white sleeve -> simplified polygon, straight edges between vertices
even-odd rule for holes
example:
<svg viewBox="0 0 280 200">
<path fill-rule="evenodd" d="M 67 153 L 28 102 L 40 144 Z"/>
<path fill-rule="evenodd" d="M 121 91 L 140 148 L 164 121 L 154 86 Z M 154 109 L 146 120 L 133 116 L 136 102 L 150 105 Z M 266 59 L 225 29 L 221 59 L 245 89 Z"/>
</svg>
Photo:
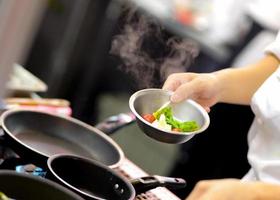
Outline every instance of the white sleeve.
<svg viewBox="0 0 280 200">
<path fill-rule="evenodd" d="M 265 48 L 265 53 L 272 53 L 280 59 L 280 31 L 279 31 L 276 38 L 274 42 L 273 42 Z"/>
</svg>

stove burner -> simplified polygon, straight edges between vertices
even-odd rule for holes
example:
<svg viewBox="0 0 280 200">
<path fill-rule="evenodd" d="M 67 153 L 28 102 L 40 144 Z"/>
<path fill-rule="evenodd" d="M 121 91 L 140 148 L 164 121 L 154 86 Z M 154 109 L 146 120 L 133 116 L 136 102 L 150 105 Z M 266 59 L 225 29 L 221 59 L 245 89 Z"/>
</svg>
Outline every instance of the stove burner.
<svg viewBox="0 0 280 200">
<path fill-rule="evenodd" d="M 32 164 L 29 164 L 25 165 L 20 165 L 16 166 L 15 171 L 16 169 L 16 172 L 22 173 L 26 173 L 31 174 L 37 176 L 43 177 L 43 179 L 46 175 L 46 171 L 45 171 L 41 168 L 40 167 L 36 167 L 36 166 Z"/>
</svg>

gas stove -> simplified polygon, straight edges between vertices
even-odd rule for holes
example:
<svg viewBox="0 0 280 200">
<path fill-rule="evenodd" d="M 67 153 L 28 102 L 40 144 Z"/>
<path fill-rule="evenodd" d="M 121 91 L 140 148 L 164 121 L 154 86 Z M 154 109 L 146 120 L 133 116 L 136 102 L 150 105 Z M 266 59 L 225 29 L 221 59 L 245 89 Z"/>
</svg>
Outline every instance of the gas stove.
<svg viewBox="0 0 280 200">
<path fill-rule="evenodd" d="M 2 146 L 0 146 L 0 170 L 5 169 L 14 170 L 20 173 L 26 173 L 31 174 L 36 176 L 45 177 L 45 171 L 41 168 L 29 163 L 22 159 L 18 156 L 11 150 Z M 136 196 L 135 200 L 181 200 L 167 189 L 162 187 L 157 188 L 149 191 Z M 128 179 L 132 179 L 144 176 L 147 176 L 148 174 L 128 159 L 124 159 L 124 161 L 119 167 L 115 169 L 116 172 Z"/>
</svg>

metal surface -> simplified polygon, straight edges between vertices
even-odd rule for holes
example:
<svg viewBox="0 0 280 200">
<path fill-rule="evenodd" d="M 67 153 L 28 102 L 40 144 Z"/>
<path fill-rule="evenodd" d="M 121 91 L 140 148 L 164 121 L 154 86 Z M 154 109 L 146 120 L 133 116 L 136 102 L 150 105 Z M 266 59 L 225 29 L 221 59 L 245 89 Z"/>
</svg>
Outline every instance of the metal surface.
<svg viewBox="0 0 280 200">
<path fill-rule="evenodd" d="M 179 120 L 184 121 L 189 121 L 193 120 L 197 122 L 200 127 L 200 129 L 192 132 L 182 133 L 171 131 L 164 131 L 155 127 L 150 123 L 145 120 L 141 117 L 144 114 L 151 114 L 160 108 L 164 104 L 169 101 L 170 95 L 168 92 L 160 89 L 145 89 L 137 92 L 132 95 L 129 100 L 129 106 L 132 112 L 135 114 L 137 123 L 143 132 L 149 136 L 159 141 L 167 143 L 171 143 L 176 144 L 185 142 L 191 139 L 194 135 L 204 131 L 209 125 L 210 121 L 208 114 L 200 105 L 191 100 L 186 100 L 181 103 L 177 104 L 171 104 L 172 109 L 174 117 Z"/>
<path fill-rule="evenodd" d="M 37 111 L 17 110 L 4 112 L 1 117 L 2 127 L 5 132 L 5 141 L 9 147 L 10 147 L 21 157 L 38 166 L 45 166 L 48 158 L 49 157 L 55 154 L 64 153 L 77 155 L 97 160 L 108 166 L 113 168 L 118 166 L 122 161 L 124 157 L 124 154 L 120 147 L 108 136 L 95 128 L 88 125 L 78 120 L 68 117 L 64 117 Z"/>
<path fill-rule="evenodd" d="M 132 162 L 126 158 L 124 160 L 119 167 L 115 168 L 114 171 L 116 172 L 126 179 L 129 180 L 146 176 L 148 176 L 148 173 L 144 171 Z M 167 188 L 161 187 L 157 187 L 159 188 L 156 188 L 140 194 L 135 197 L 136 200 L 181 200 L 169 190 Z M 6 156 L 2 157 L 1 151 L 1 144 L 0 146 L 0 160 L 3 158 L 4 162 L 3 161 L 2 165 L 0 161 L 0 168 L 1 170 L 5 170 L 24 169 L 24 173 L 28 173 L 34 175 L 38 175 L 37 170 L 31 172 L 27 172 L 25 168 L 26 164 L 27 164 L 26 161 L 25 161 L 20 158 L 13 157 L 5 155 Z M 17 170 L 17 172 L 21 172 L 23 170 Z M 6 148 L 3 149 L 7 154 Z"/>
<path fill-rule="evenodd" d="M 140 194 L 136 196 L 135 200 L 180 200 L 179 198 L 167 189 L 163 187 L 159 187 L 144 193 Z M 123 176 L 129 180 L 142 177 L 148 175 L 148 173 L 144 171 L 128 159 L 125 159 L 123 163 L 119 167 L 115 169 L 119 174 Z"/>
<path fill-rule="evenodd" d="M 101 164 L 98 162 L 80 157 L 62 154 L 53 156 L 48 159 L 48 166 L 49 172 L 47 172 L 47 178 L 49 174 L 50 177 L 81 195 L 87 199 L 98 199 L 131 200 L 135 198 L 135 194 L 141 193 L 157 187 L 166 186 L 174 188 L 180 188 L 185 187 L 186 183 L 183 179 L 157 176 L 148 176 L 135 179 L 130 181 L 130 182 L 106 166 Z"/>
<path fill-rule="evenodd" d="M 120 129 L 136 121 L 135 115 L 132 113 L 120 113 L 120 114 L 112 116 L 95 125 L 95 127 L 108 135 L 110 135 Z"/>
<path fill-rule="evenodd" d="M 54 182 L 31 175 L 24 174 L 18 173 L 14 171 L 8 170 L 0 170 L 0 185 L 1 191 L 5 194 L 10 198 L 14 199 L 27 200 L 39 200 L 37 199 L 44 200 L 54 199 L 65 200 L 82 200 L 84 199 L 77 195 L 73 192 L 65 188 Z"/>
<path fill-rule="evenodd" d="M 91 199 L 104 200 L 108 199 L 121 200 L 133 200 L 135 196 L 135 192 L 132 185 L 126 181 L 113 170 L 98 162 L 79 157 L 68 155 L 56 155 L 48 158 L 48 168 L 47 177 L 61 184 L 87 199 Z"/>
</svg>

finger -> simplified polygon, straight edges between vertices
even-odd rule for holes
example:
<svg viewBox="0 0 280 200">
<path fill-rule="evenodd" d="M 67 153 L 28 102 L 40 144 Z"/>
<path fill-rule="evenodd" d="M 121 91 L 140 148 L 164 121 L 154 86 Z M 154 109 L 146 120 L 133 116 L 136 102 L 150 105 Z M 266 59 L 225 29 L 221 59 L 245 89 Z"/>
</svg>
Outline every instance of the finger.
<svg viewBox="0 0 280 200">
<path fill-rule="evenodd" d="M 182 83 L 178 80 L 172 79 L 167 79 L 162 88 L 163 90 L 170 91 L 175 91 L 181 84 Z"/>
<path fill-rule="evenodd" d="M 197 98 L 195 94 L 194 96 L 193 94 L 192 99 L 193 100 L 197 103 L 201 105 L 208 113 L 211 111 L 211 107 L 214 105 L 213 101 L 215 100 L 209 100 L 200 98 L 199 95 Z"/>
<path fill-rule="evenodd" d="M 192 73 L 175 73 L 171 75 L 170 75 L 165 82 L 162 88 L 163 89 L 169 91 L 175 91 L 182 83 L 190 81 L 192 79 L 193 75 Z"/>
<path fill-rule="evenodd" d="M 175 103 L 178 103 L 182 101 L 192 97 L 196 91 L 197 86 L 194 80 L 189 82 L 185 83 L 181 85 L 176 89 L 172 95 L 170 100 Z"/>
</svg>

